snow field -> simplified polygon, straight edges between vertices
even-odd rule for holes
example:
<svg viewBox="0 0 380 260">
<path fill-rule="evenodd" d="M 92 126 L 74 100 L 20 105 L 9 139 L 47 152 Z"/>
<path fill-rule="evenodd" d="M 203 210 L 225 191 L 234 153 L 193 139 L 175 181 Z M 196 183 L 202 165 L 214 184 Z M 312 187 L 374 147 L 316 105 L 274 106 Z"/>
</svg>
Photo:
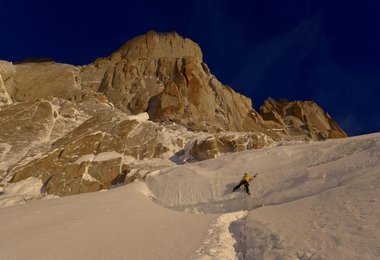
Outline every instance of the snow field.
<svg viewBox="0 0 380 260">
<path fill-rule="evenodd" d="M 229 154 L 211 160 L 177 166 L 153 172 L 148 175 L 145 183 L 136 183 L 107 191 L 36 202 L 0 209 L 0 253 L 6 259 L 221 259 L 377 259 L 380 254 L 380 133 L 363 136 L 304 144 L 299 143 L 285 144 L 275 147 Z M 250 185 L 251 196 L 247 196 L 243 190 L 232 193 L 232 189 L 240 180 L 244 172 L 260 174 Z"/>
<path fill-rule="evenodd" d="M 244 229 L 247 246 L 245 259 L 376 259 L 380 252 L 379 242 L 380 238 L 380 207 L 378 201 L 380 197 L 380 134 L 369 135 L 338 140 L 331 140 L 306 144 L 295 144 L 231 154 L 203 162 L 175 167 L 148 177 L 146 183 L 151 190 L 156 202 L 166 207 L 180 211 L 204 214 L 211 213 L 225 213 L 234 214 L 240 210 L 248 210 L 247 225 Z M 224 254 L 223 259 L 244 259 L 237 248 L 242 235 L 234 238 L 236 257 L 227 257 L 226 249 L 221 249 L 226 243 L 222 242 L 211 247 L 211 252 L 204 249 L 206 259 L 217 259 Z M 231 193 L 232 187 L 237 184 L 244 172 L 260 174 L 251 184 L 251 196 L 247 198 L 244 192 Z M 208 240 L 215 241 L 222 241 L 225 236 L 223 232 L 215 232 L 220 235 L 212 234 Z M 238 225 L 238 221 L 230 221 L 230 227 Z M 248 201 L 247 207 L 243 204 L 246 197 Z M 230 215 L 226 214 L 221 216 L 229 219 Z M 226 224 L 219 224 L 225 229 Z M 210 254 L 215 257 L 207 258 Z M 266 206 L 258 208 L 261 204 Z"/>
<path fill-rule="evenodd" d="M 209 227 L 217 217 L 216 215 L 197 215 L 178 212 L 166 209 L 154 203 L 146 197 L 149 193 L 143 183 L 138 183 L 104 192 L 92 193 L 42 201 L 35 201 L 29 204 L 3 208 L 0 211 L 0 245 L 1 259 L 127 259 L 194 259 L 198 256 L 196 252 L 200 247 Z"/>
</svg>

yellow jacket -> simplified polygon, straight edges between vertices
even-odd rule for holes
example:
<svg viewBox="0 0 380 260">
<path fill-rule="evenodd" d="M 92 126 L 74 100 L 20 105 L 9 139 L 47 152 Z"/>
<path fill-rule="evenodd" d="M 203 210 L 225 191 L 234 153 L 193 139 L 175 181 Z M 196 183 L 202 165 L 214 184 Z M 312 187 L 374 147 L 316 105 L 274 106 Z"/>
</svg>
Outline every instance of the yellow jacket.
<svg viewBox="0 0 380 260">
<path fill-rule="evenodd" d="M 243 177 L 243 181 L 244 180 L 248 182 L 252 181 L 255 177 L 256 176 L 251 176 L 246 173 L 245 173 Z"/>
</svg>

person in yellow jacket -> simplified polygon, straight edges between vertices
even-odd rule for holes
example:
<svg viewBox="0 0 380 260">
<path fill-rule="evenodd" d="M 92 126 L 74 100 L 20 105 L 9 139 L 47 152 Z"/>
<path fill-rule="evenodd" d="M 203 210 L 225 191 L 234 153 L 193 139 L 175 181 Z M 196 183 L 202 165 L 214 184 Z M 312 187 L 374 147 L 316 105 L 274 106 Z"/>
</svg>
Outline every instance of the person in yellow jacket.
<svg viewBox="0 0 380 260">
<path fill-rule="evenodd" d="M 257 175 L 256 173 L 254 176 L 251 176 L 246 173 L 245 173 L 242 179 L 238 185 L 233 188 L 233 192 L 234 192 L 238 189 L 243 185 L 245 186 L 245 189 L 248 195 L 250 195 L 249 188 L 249 182 L 253 180 Z"/>
</svg>

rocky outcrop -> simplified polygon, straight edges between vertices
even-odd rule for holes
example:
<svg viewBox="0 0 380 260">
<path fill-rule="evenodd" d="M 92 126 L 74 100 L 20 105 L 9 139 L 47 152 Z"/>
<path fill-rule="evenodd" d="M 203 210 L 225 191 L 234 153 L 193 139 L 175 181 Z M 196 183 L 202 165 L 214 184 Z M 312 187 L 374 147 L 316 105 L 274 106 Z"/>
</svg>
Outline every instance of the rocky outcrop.
<svg viewBox="0 0 380 260">
<path fill-rule="evenodd" d="M 15 101 L 35 101 L 36 99 L 50 97 L 57 97 L 65 99 L 79 99 L 82 95 L 80 78 L 79 75 L 80 70 L 77 67 L 70 65 L 51 62 L 28 62 L 15 65 L 12 65 L 14 72 L 7 80 L 5 83 L 5 87 L 11 98 Z"/>
<path fill-rule="evenodd" d="M 261 116 L 252 109 L 252 104 L 250 99 L 233 91 L 230 87 L 225 86 L 214 77 L 207 66 L 202 60 L 202 53 L 198 45 L 192 41 L 182 37 L 175 33 L 160 34 L 155 32 L 149 32 L 148 34 L 134 38 L 106 59 L 99 59 L 92 64 L 83 68 L 88 82 L 100 82 L 98 89 L 95 84 L 90 87 L 103 92 L 116 107 L 127 113 L 136 114 L 147 111 L 151 120 L 162 122 L 174 122 L 188 126 L 189 130 L 218 131 L 247 131 L 260 129 Z M 95 76 L 92 81 L 90 75 L 95 71 Z M 104 76 L 100 79 L 103 72 Z"/>
<path fill-rule="evenodd" d="M 205 160 L 213 158 L 225 153 L 236 152 L 248 150 L 261 148 L 269 145 L 274 143 L 273 139 L 266 135 L 261 133 L 255 133 L 252 132 L 248 133 L 221 133 L 207 136 L 207 137 L 195 140 L 191 148 L 190 153 L 195 160 Z"/>
<path fill-rule="evenodd" d="M 285 139 L 289 137 L 294 138 L 298 137 L 302 139 L 322 140 L 330 138 L 343 138 L 347 136 L 344 131 L 340 128 L 336 122 L 313 101 L 296 101 L 290 102 L 284 99 L 280 100 L 276 100 L 272 98 L 268 98 L 260 109 L 260 113 L 270 129 L 281 129 L 277 132 L 280 137 Z"/>
<path fill-rule="evenodd" d="M 1 105 L 0 114 L 0 176 L 5 178 L 7 169 L 6 168 L 7 165 L 17 164 L 22 159 L 26 157 L 28 153 L 36 143 L 40 143 L 49 138 L 51 128 L 55 119 L 54 109 L 50 103 L 46 101 L 39 101 L 35 102 L 29 102 L 11 105 Z"/>
<path fill-rule="evenodd" d="M 13 102 L 6 89 L 1 74 L 0 75 L 0 106 L 3 105 L 12 104 Z"/>
<path fill-rule="evenodd" d="M 165 161 L 171 160 L 177 163 L 182 163 L 186 161 L 203 160 L 213 158 L 223 153 L 241 151 L 262 147 L 274 142 L 269 137 L 261 133 L 223 133 L 200 136 L 196 133 L 187 131 L 184 127 L 174 124 L 165 126 L 149 121 L 146 112 L 135 117 L 127 116 L 120 112 L 110 109 L 99 110 L 96 116 L 92 116 L 79 125 L 65 132 L 59 132 L 64 120 L 76 120 L 73 118 L 81 116 L 85 107 L 82 103 L 75 104 L 56 99 L 51 101 L 41 101 L 29 104 L 36 106 L 45 106 L 52 118 L 43 120 L 42 129 L 49 129 L 48 133 L 42 132 L 40 142 L 50 136 L 51 140 L 44 145 L 47 150 L 41 150 L 31 147 L 17 163 L 7 171 L 7 175 L 12 177 L 11 182 L 18 182 L 31 177 L 41 179 L 44 184 L 43 190 L 47 193 L 62 196 L 107 189 L 114 185 L 122 183 L 128 183 L 136 179 L 142 179 L 146 174 L 159 168 L 157 162 L 150 166 L 147 160 L 160 158 Z M 161 167 L 168 167 L 168 163 L 164 163 Z M 100 105 L 93 102 L 93 106 Z M 59 134 L 63 137 L 56 138 Z M 70 113 L 66 110 L 75 111 Z"/>
<path fill-rule="evenodd" d="M 50 150 L 37 159 L 13 168 L 10 173 L 13 177 L 11 182 L 17 182 L 32 176 L 44 180 L 46 192 L 58 195 L 68 195 L 105 189 L 118 182 L 130 181 L 128 173 L 132 169 L 134 161 L 161 157 L 168 152 L 172 154 L 183 147 L 175 147 L 185 142 L 171 142 L 171 138 L 167 138 L 163 127 L 148 121 L 140 122 L 134 119 L 128 119 L 122 114 L 112 112 L 98 115 L 87 120 L 79 126 L 54 142 Z"/>
<path fill-rule="evenodd" d="M 0 106 L 3 105 L 12 104 L 13 102 L 5 86 L 5 84 L 4 82 L 8 80 L 14 73 L 14 68 L 12 64 L 8 62 L 4 61 L 0 61 Z"/>
</svg>

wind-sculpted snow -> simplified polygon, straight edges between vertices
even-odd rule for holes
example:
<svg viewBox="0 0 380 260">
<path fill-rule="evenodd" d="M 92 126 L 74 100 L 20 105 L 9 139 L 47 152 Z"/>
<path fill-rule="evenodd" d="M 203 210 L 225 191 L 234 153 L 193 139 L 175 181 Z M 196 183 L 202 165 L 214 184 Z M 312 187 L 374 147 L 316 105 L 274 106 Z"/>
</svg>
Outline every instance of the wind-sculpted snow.
<svg viewBox="0 0 380 260">
<path fill-rule="evenodd" d="M 380 253 L 378 242 L 380 238 L 380 223 L 378 219 L 380 212 L 379 200 L 380 196 L 380 134 L 374 134 L 352 138 L 314 143 L 283 145 L 277 147 L 231 154 L 199 163 L 181 166 L 149 176 L 147 183 L 156 202 L 166 207 L 181 211 L 199 213 L 224 213 L 209 231 L 209 235 L 200 249 L 200 259 L 376 259 Z M 244 172 L 260 174 L 251 184 L 252 195 L 248 196 L 242 191 L 231 193 L 232 188 L 240 179 Z M 231 236 L 234 240 L 235 255 L 231 257 Z"/>
<path fill-rule="evenodd" d="M 285 203 L 306 197 L 341 186 L 348 185 L 374 174 L 373 169 L 379 166 L 378 154 L 380 141 L 378 134 L 354 138 L 294 145 L 283 145 L 272 148 L 264 148 L 259 151 L 248 151 L 225 155 L 212 160 L 180 166 L 149 176 L 146 181 L 155 197 L 155 202 L 177 210 L 204 213 L 230 212 L 242 210 L 242 200 L 246 198 L 244 190 L 234 193 L 231 192 L 234 185 L 238 183 L 245 171 L 251 174 L 259 173 L 258 177 L 251 183 L 252 195 L 247 197 L 249 204 L 249 210 L 261 205 L 271 205 Z"/>
<path fill-rule="evenodd" d="M 379 220 L 380 210 L 380 133 L 358 137 L 314 143 L 289 143 L 275 147 L 229 154 L 210 160 L 187 164 L 164 170 L 158 170 L 147 175 L 146 182 L 137 182 L 105 192 L 85 194 L 4 208 L 0 209 L 0 256 L 5 259 L 117 259 L 238 259 L 379 259 L 380 224 Z M 231 189 L 240 179 L 244 172 L 260 174 L 251 184 L 252 195 L 248 197 L 242 190 L 231 194 Z M 30 182 L 34 188 L 38 188 L 38 180 L 29 179 L 25 184 Z M 101 154 L 100 159 L 112 157 L 116 154 Z M 34 192 L 25 188 L 25 193 Z"/>
</svg>

